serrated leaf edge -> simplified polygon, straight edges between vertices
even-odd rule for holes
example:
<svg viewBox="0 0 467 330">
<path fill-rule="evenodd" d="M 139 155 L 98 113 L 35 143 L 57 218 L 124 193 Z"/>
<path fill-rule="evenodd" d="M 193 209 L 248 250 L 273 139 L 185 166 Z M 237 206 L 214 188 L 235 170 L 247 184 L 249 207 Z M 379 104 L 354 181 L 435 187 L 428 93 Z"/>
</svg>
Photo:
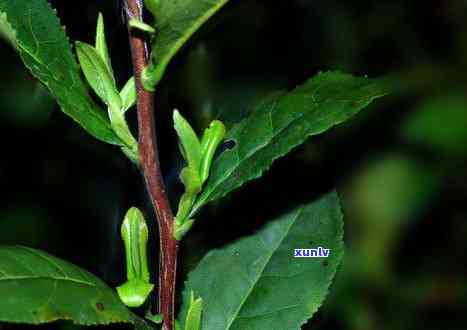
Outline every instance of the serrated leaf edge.
<svg viewBox="0 0 467 330">
<path fill-rule="evenodd" d="M 119 323 L 128 323 L 135 324 L 139 322 L 145 322 L 128 310 L 129 319 L 124 319 L 117 317 L 106 316 L 108 321 L 98 322 L 93 322 L 81 321 L 71 317 L 66 316 L 56 317 L 52 317 L 45 321 L 32 322 L 28 319 L 17 317 L 13 319 L 7 318 L 2 318 L 1 321 L 17 324 L 18 323 L 32 324 L 36 325 L 49 323 L 61 320 L 71 321 L 73 324 L 89 326 L 90 325 L 105 325 Z M 0 278 L 0 282 L 4 280 L 14 280 L 45 279 L 53 281 L 66 281 L 78 284 L 90 286 L 95 288 L 101 292 L 102 289 L 112 289 L 98 277 L 89 273 L 99 281 L 101 285 L 97 285 L 93 283 L 64 277 L 54 276 L 26 276 L 24 277 L 16 276 L 8 278 Z M 28 252 L 46 260 L 55 266 L 55 263 L 46 258 L 45 255 L 38 254 L 36 250 L 23 245 L 14 245 L 13 247 L 28 251 Z M 76 265 L 72 264 L 78 270 L 79 270 L 84 277 L 88 276 L 88 272 Z M 68 261 L 64 260 L 62 261 L 69 263 Z"/>
<path fill-rule="evenodd" d="M 82 127 L 90 134 L 98 139 L 110 144 L 121 146 L 124 145 L 114 133 L 110 125 L 110 122 L 105 119 L 104 115 L 104 111 L 102 111 L 103 115 L 102 117 L 89 110 L 89 114 L 99 122 L 104 125 L 113 136 L 114 140 L 104 139 L 95 135 L 89 130 L 83 126 L 77 118 L 69 112 L 64 110 L 67 108 L 59 99 L 54 91 L 50 87 L 48 82 L 45 82 L 40 79 L 39 75 L 33 72 L 32 67 L 26 63 L 23 53 L 35 59 L 37 62 L 42 63 L 22 45 L 21 39 L 16 38 L 16 44 L 19 51 L 19 54 L 25 66 L 31 74 L 33 76 L 44 85 L 45 85 L 56 101 L 65 113 L 74 121 Z M 53 7 L 49 1 L 44 1 L 54 15 L 52 15 L 60 29 L 59 31 L 62 33 L 65 39 L 68 49 L 72 55 L 74 60 L 73 65 L 75 69 L 79 71 L 79 67 L 76 56 L 71 45 L 70 40 L 57 14 L 57 10 Z M 94 107 L 98 109 L 97 105 L 95 105 L 87 89 L 85 89 L 89 100 Z M 7 13 L 0 11 L 0 13 L 4 13 L 6 21 L 10 26 L 12 26 L 8 19 Z M 69 88 L 65 89 L 70 92 Z M 12 30 L 16 31 L 13 27 Z"/>
<path fill-rule="evenodd" d="M 317 308 L 310 310 L 310 316 L 304 318 L 299 324 L 301 326 L 307 323 L 312 317 L 321 307 L 329 294 L 330 288 L 334 279 L 338 269 L 342 263 L 344 253 L 344 249 L 339 252 L 337 266 L 329 277 L 327 283 L 327 288 L 321 303 Z M 260 231 L 265 230 L 267 227 L 262 227 L 250 236 L 243 237 L 223 247 L 210 250 L 199 262 L 195 269 L 200 266 L 202 262 L 213 254 L 221 251 L 230 245 L 235 244 L 242 240 L 254 235 Z M 338 211 L 338 216 L 340 220 L 340 224 L 339 229 L 341 233 L 337 239 L 338 242 L 344 242 L 344 224 L 343 220 L 344 216 L 342 210 L 340 199 L 336 191 L 334 192 L 339 206 Z M 279 246 L 287 235 L 297 219 L 299 217 L 306 205 L 301 205 L 295 212 L 297 213 L 291 223 L 286 233 L 278 245 Z M 194 289 L 188 289 L 188 284 L 192 275 L 193 271 L 191 271 L 184 282 L 184 287 L 182 297 L 186 296 Z M 250 294 L 241 302 L 239 309 L 236 312 L 236 316 L 240 312 L 242 307 Z M 234 317 L 225 330 L 228 330 L 235 319 Z M 259 276 L 254 283 L 256 284 L 265 268 L 264 266 Z M 277 247 L 268 259 L 268 262 L 276 251 Z M 250 293 L 254 288 L 254 284 L 249 292 Z M 268 223 L 264 226 L 267 226 L 271 223 Z M 265 265 L 267 265 L 266 261 Z"/>
<path fill-rule="evenodd" d="M 190 212 L 190 217 L 192 217 L 206 204 L 215 199 L 220 199 L 241 187 L 248 182 L 263 176 L 261 175 L 268 170 L 276 160 L 282 157 L 306 141 L 309 137 L 321 134 L 341 124 L 347 120 L 345 119 L 336 122 L 330 126 L 306 135 L 303 139 L 303 141 L 293 145 L 289 145 L 288 149 L 272 158 L 270 163 L 266 166 L 257 170 L 256 172 L 251 174 L 248 178 L 237 184 L 229 191 L 225 192 L 218 196 L 211 197 L 214 191 L 237 170 L 240 164 L 254 156 L 259 151 L 269 146 L 271 141 L 292 125 L 298 120 L 303 117 L 303 115 L 293 119 L 287 126 L 278 131 L 272 136 L 268 142 L 261 145 L 257 148 L 253 150 L 238 163 L 233 167 L 231 171 L 225 172 L 224 176 L 223 176 L 217 180 L 215 186 L 208 190 L 204 190 L 195 203 L 191 213 Z M 372 96 L 365 104 L 361 104 L 358 108 L 362 109 L 369 105 L 375 100 L 388 94 L 386 91 L 379 94 Z M 232 131 L 241 126 L 243 121 L 248 119 L 255 114 L 251 113 L 248 117 L 233 125 L 230 131 Z M 341 73 L 338 71 L 329 71 L 329 73 Z M 291 93 L 297 88 L 299 88 L 303 85 L 300 85 L 290 92 Z M 232 140 L 226 135 L 226 140 Z M 278 99 L 273 106 L 277 105 Z M 318 75 L 323 74 L 321 71 Z M 227 152 L 234 152 L 232 150 Z M 235 146 L 236 149 L 239 146 Z"/>
</svg>

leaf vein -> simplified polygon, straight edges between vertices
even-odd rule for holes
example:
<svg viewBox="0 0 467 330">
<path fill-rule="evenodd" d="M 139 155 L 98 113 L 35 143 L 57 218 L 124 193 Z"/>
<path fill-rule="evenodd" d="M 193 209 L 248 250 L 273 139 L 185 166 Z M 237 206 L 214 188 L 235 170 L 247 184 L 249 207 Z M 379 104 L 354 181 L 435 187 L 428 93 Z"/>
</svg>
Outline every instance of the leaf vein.
<svg viewBox="0 0 467 330">
<path fill-rule="evenodd" d="M 43 276 L 10 276 L 6 277 L 0 278 L 0 282 L 5 281 L 26 280 L 42 279 L 49 280 L 60 281 L 71 282 L 92 287 L 97 287 L 95 284 L 77 279 L 72 278 L 68 277 L 63 277 Z"/>
<path fill-rule="evenodd" d="M 279 308 L 279 309 L 266 312 L 252 315 L 244 316 L 239 316 L 238 319 L 248 319 L 265 316 L 277 313 L 284 310 L 292 309 L 298 307 L 300 307 L 300 304 L 295 304 L 293 305 L 287 306 Z"/>
<path fill-rule="evenodd" d="M 239 314 L 244 305 L 251 293 L 254 289 L 254 285 L 258 282 L 262 275 L 262 273 L 278 248 L 286 237 L 291 228 L 297 219 L 303 212 L 303 206 L 298 210 L 297 210 L 296 214 L 290 222 L 289 226 L 283 233 L 281 238 L 277 242 L 276 246 L 272 249 L 270 255 L 266 259 L 259 272 L 257 277 L 253 281 L 251 286 L 247 293 L 240 303 L 237 309 L 233 314 L 233 316 L 230 321 L 227 325 L 226 330 L 230 329 L 235 319 Z"/>
</svg>

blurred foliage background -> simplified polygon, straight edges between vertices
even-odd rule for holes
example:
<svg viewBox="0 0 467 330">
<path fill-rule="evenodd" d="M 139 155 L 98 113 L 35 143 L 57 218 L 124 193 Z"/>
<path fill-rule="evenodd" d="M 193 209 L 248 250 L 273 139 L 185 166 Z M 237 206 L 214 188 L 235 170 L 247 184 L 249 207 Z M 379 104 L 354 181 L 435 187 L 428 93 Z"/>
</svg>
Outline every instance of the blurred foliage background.
<svg viewBox="0 0 467 330">
<path fill-rule="evenodd" d="M 406 1 L 402 0 L 234 0 L 202 29 L 173 62 L 157 94 L 157 122 L 163 169 L 172 200 L 177 201 L 181 188 L 176 179 L 181 163 L 171 122 L 172 108 L 179 108 L 200 131 L 212 118 L 221 118 L 231 125 L 247 115 L 252 104 L 275 90 L 291 88 L 321 70 L 336 69 L 372 77 L 398 72 L 419 83 L 407 93 L 391 96 L 377 102 L 349 123 L 310 140 L 286 157 L 277 161 L 263 178 L 247 185 L 219 203 L 205 208 L 192 232 L 181 246 L 180 288 L 186 274 L 209 249 L 221 246 L 253 231 L 296 204 L 308 201 L 337 185 L 345 209 L 346 247 L 345 258 L 325 304 L 304 329 L 387 330 L 410 329 L 465 329 L 467 322 L 467 239 L 467 2 L 463 0 Z M 143 207 L 151 215 L 140 175 L 117 149 L 96 141 L 60 112 L 46 90 L 25 69 L 12 48 L 2 41 L 0 45 L 0 131 L 3 148 L 0 175 L 4 196 L 0 201 L 0 244 L 21 244 L 39 248 L 76 263 L 100 276 L 113 287 L 124 280 L 124 262 L 118 229 L 125 211 L 132 205 Z M 52 1 L 72 40 L 92 41 L 98 12 L 104 13 L 113 64 L 121 86 L 132 73 L 126 33 L 118 1 L 57 1 Z M 38 327 L 46 329 L 74 329 L 79 328 L 66 322 Z M 0 325 L 0 329 L 26 329 L 26 326 Z M 129 116 L 135 127 L 135 111 Z"/>
</svg>

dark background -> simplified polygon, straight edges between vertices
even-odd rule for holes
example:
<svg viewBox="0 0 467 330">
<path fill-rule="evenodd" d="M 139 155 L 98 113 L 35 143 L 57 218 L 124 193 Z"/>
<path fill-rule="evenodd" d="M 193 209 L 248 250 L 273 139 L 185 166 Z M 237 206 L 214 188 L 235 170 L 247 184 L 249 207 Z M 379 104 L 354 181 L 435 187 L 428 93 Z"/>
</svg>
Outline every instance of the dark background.
<svg viewBox="0 0 467 330">
<path fill-rule="evenodd" d="M 275 163 L 262 179 L 250 183 L 223 200 L 206 208 L 181 248 L 180 288 L 185 275 L 209 249 L 222 246 L 248 233 L 297 204 L 308 201 L 337 186 L 343 202 L 346 231 L 346 255 L 326 302 L 304 329 L 390 330 L 395 329 L 465 329 L 467 322 L 466 250 L 467 246 L 467 94 L 467 2 L 450 0 L 425 1 L 323 0 L 232 0 L 230 4 L 205 26 L 172 62 L 157 94 L 157 124 L 162 166 L 172 198 L 176 201 L 181 190 L 176 178 L 181 165 L 170 113 L 176 106 L 200 131 L 212 118 L 221 118 L 231 125 L 246 115 L 256 100 L 274 90 L 291 88 L 321 70 L 336 69 L 372 77 L 398 72 L 423 83 L 407 92 L 378 101 L 348 123 L 312 139 Z M 43 249 L 86 268 L 114 287 L 124 280 L 124 262 L 118 230 L 125 211 L 132 205 L 141 207 L 151 214 L 140 176 L 118 149 L 94 140 L 60 111 L 45 89 L 27 72 L 12 49 L 3 41 L 0 45 L 0 136 L 1 142 L 0 182 L 4 192 L 0 204 L 0 244 L 21 244 Z M 113 66 L 121 87 L 131 73 L 126 31 L 117 1 L 57 1 L 52 1 L 71 39 L 92 43 L 98 11 L 104 13 Z M 46 329 L 78 329 L 66 322 L 39 327 Z M 128 115 L 134 127 L 135 110 Z M 0 325 L 0 329 L 27 328 Z"/>
</svg>

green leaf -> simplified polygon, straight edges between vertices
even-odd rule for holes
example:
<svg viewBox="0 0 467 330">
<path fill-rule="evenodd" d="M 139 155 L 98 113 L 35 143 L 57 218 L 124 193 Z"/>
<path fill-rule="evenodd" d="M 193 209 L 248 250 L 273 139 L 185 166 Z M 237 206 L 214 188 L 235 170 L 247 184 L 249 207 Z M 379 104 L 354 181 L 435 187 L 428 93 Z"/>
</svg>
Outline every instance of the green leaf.
<svg viewBox="0 0 467 330">
<path fill-rule="evenodd" d="M 195 270 L 190 273 L 185 284 L 183 305 L 179 319 L 184 321 L 189 305 L 191 292 L 203 299 L 202 330 L 262 330 L 266 329 L 277 330 L 298 330 L 317 310 L 324 300 L 343 254 L 343 228 L 342 215 L 337 194 L 333 192 L 326 195 L 314 202 L 296 209 L 274 221 L 252 236 L 240 240 L 224 248 L 209 252 L 201 261 Z M 319 247 L 330 249 L 328 258 L 294 258 L 294 249 Z"/>
<path fill-rule="evenodd" d="M 180 178 L 185 187 L 185 191 L 180 200 L 178 209 L 177 214 L 177 219 L 183 220 L 187 217 L 190 212 L 197 194 L 201 191 L 202 184 L 200 180 L 199 173 L 190 167 L 186 167 L 182 169 L 180 174 Z"/>
<path fill-rule="evenodd" d="M 132 323 L 138 323 L 141 329 L 145 329 L 144 322 L 136 318 L 121 302 L 116 293 L 101 280 L 90 273 L 68 262 L 59 259 L 41 251 L 21 246 L 0 246 L 0 309 L 0 321 L 36 324 L 51 322 L 57 320 L 71 320 L 75 323 L 85 325 L 106 324 L 119 322 Z"/>
<path fill-rule="evenodd" d="M 148 234 L 148 228 L 144 217 L 140 210 L 135 207 L 131 207 L 127 212 L 121 227 L 121 235 L 124 242 L 127 265 L 127 274 L 128 280 L 136 279 L 140 279 L 146 282 L 149 282 L 150 276 L 148 268 L 147 252 Z"/>
<path fill-rule="evenodd" d="M 137 95 L 136 90 L 135 81 L 134 77 L 131 77 L 124 86 L 120 92 L 120 96 L 122 101 L 122 110 L 124 114 L 128 109 L 129 109 L 136 103 Z"/>
<path fill-rule="evenodd" d="M 4 38 L 7 42 L 11 44 L 15 49 L 17 49 L 16 40 L 16 33 L 12 27 L 10 25 L 7 20 L 6 13 L 1 13 L 0 11 L 0 37 Z"/>
<path fill-rule="evenodd" d="M 200 169 L 201 182 L 204 183 L 207 179 L 209 177 L 209 173 L 214 155 L 219 145 L 223 141 L 225 134 L 225 127 L 223 123 L 218 120 L 214 120 L 206 130 L 205 128 L 201 142 L 201 149 L 202 159 Z"/>
<path fill-rule="evenodd" d="M 139 307 L 145 302 L 150 293 L 153 289 L 154 285 L 150 283 L 150 276 L 148 268 L 147 252 L 148 234 L 148 228 L 143 215 L 138 208 L 132 207 L 127 212 L 121 227 L 121 235 L 124 242 L 127 268 L 127 281 L 122 285 L 117 287 L 117 291 L 122 301 L 129 307 Z"/>
<path fill-rule="evenodd" d="M 190 302 L 185 323 L 185 330 L 200 330 L 201 328 L 201 321 L 203 305 L 203 300 L 199 297 L 195 299 L 194 294 L 192 291 L 190 294 Z"/>
<path fill-rule="evenodd" d="M 178 241 L 180 241 L 186 233 L 190 230 L 193 225 L 195 220 L 193 219 L 186 219 L 178 220 L 181 218 L 177 218 L 175 219 L 174 228 L 174 235 L 173 233 L 174 238 Z"/>
<path fill-rule="evenodd" d="M 201 190 L 202 185 L 199 174 L 197 171 L 190 167 L 186 167 L 181 170 L 180 178 L 185 187 L 185 191 L 182 195 L 179 202 L 174 224 L 174 236 L 178 241 L 185 235 L 192 226 L 194 221 L 193 219 L 188 219 L 187 217 L 192 209 L 192 207 L 197 195 Z"/>
<path fill-rule="evenodd" d="M 95 47 L 98 53 L 102 59 L 110 73 L 114 86 L 115 84 L 115 80 L 109 53 L 107 44 L 105 36 L 105 30 L 103 16 L 100 12 L 98 16 L 98 21 L 96 30 L 96 34 Z"/>
<path fill-rule="evenodd" d="M 168 0 L 160 0 L 158 1 L 146 2 L 146 4 L 155 16 L 157 36 L 154 43 L 151 58 L 151 65 L 144 73 L 143 79 L 145 88 L 152 91 L 162 78 L 166 68 L 170 61 L 178 51 L 199 28 L 223 6 L 229 1 L 227 0 L 182 0 L 178 1 Z"/>
<path fill-rule="evenodd" d="M 136 29 L 146 33 L 153 34 L 155 33 L 155 29 L 150 25 L 143 22 L 138 19 L 134 18 L 131 18 L 128 23 L 129 27 L 133 29 Z"/>
<path fill-rule="evenodd" d="M 0 0 L 0 16 L 7 21 L 11 29 L 9 35 L 15 37 L 15 44 L 24 63 L 36 78 L 46 85 L 59 104 L 63 112 L 70 116 L 91 134 L 102 141 L 114 144 L 121 145 L 121 141 L 112 130 L 104 112 L 97 107 L 89 95 L 86 85 L 81 78 L 80 70 L 72 53 L 70 45 L 63 29 L 53 10 L 46 0 Z M 15 31 L 14 35 L 11 31 Z"/>
<path fill-rule="evenodd" d="M 208 202 L 222 197 L 231 191 L 241 186 L 246 182 L 259 177 L 270 167 L 274 160 L 286 154 L 298 145 L 302 143 L 310 136 L 325 132 L 334 126 L 347 120 L 369 105 L 374 99 L 384 96 L 389 90 L 386 79 L 372 79 L 355 77 L 351 75 L 339 72 L 328 72 L 319 74 L 288 93 L 282 93 L 273 98 L 268 97 L 266 101 L 260 104 L 250 116 L 233 126 L 224 139 L 234 141 L 236 145 L 230 150 L 223 152 L 213 163 L 208 181 L 193 208 L 191 216 Z"/>
<path fill-rule="evenodd" d="M 83 42 L 77 41 L 76 44 L 76 50 L 80 65 L 89 84 L 95 92 L 101 99 L 105 103 L 115 111 L 121 112 L 122 102 L 111 73 L 108 69 L 103 59 L 95 48 L 90 45 Z"/>
<path fill-rule="evenodd" d="M 182 153 L 189 167 L 196 172 L 199 173 L 200 166 L 201 162 L 201 147 L 200 142 L 196 134 L 191 126 L 186 119 L 182 117 L 178 110 L 174 110 L 173 115 L 174 127 L 176 131 L 181 145 L 183 149 Z"/>
<path fill-rule="evenodd" d="M 111 122 L 111 126 L 114 131 L 121 139 L 124 143 L 126 147 L 122 147 L 122 150 L 133 163 L 138 164 L 139 160 L 138 148 L 138 144 L 136 140 L 133 136 L 129 128 L 124 115 L 121 108 L 117 108 L 113 106 L 109 106 L 108 109 L 109 117 Z"/>
<path fill-rule="evenodd" d="M 128 281 L 116 288 L 119 296 L 122 301 L 126 306 L 131 307 L 139 307 L 143 305 L 154 288 L 153 284 L 143 281 L 139 279 L 133 279 L 135 280 Z"/>
<path fill-rule="evenodd" d="M 157 11 L 160 4 L 160 0 L 144 0 L 144 4 L 145 6 L 152 15 L 155 16 Z"/>
</svg>

